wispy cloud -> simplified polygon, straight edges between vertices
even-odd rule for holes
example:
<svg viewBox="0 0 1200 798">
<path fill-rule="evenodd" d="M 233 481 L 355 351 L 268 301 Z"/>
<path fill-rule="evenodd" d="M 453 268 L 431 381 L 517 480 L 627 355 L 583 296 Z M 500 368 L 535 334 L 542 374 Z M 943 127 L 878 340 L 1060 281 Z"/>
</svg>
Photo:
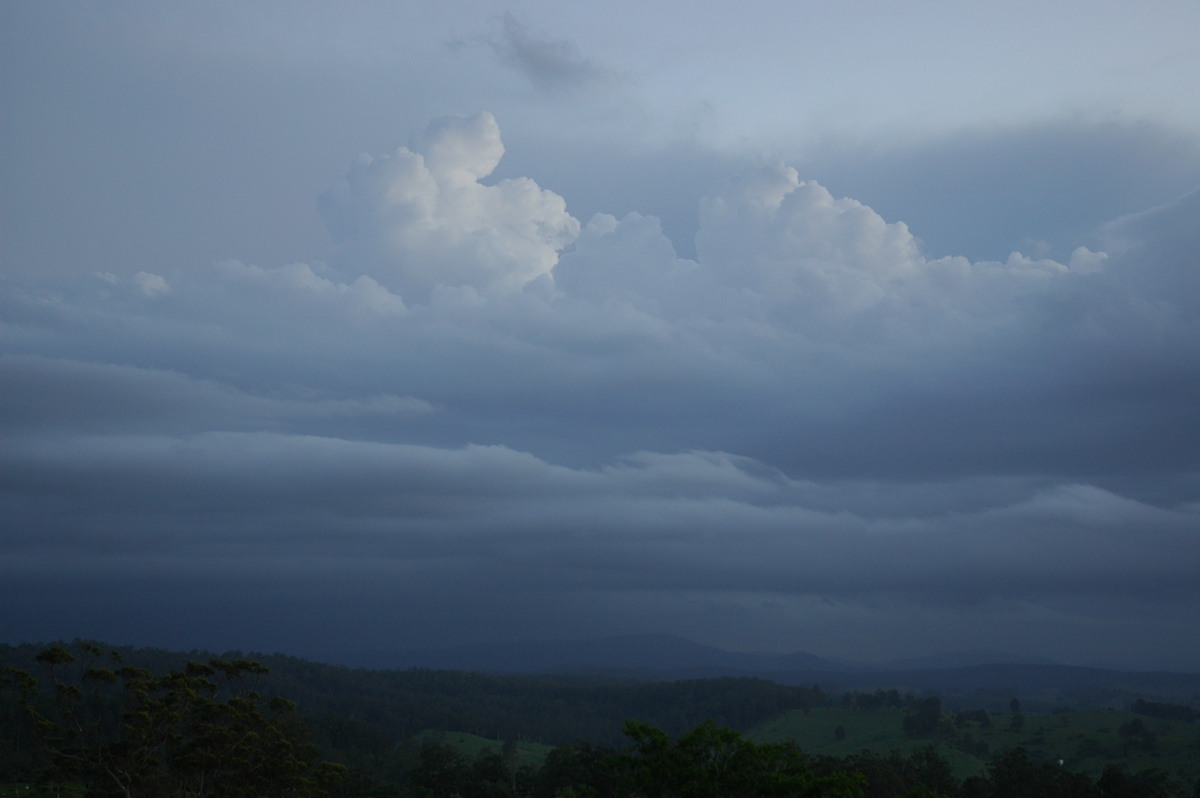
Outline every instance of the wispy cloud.
<svg viewBox="0 0 1200 798">
<path fill-rule="evenodd" d="M 569 95 L 586 93 L 618 84 L 622 80 L 617 72 L 584 55 L 575 44 L 566 39 L 547 36 L 533 31 L 512 12 L 490 19 L 490 30 L 480 39 L 493 53 L 500 63 L 523 77 L 539 90 L 552 95 Z"/>
</svg>

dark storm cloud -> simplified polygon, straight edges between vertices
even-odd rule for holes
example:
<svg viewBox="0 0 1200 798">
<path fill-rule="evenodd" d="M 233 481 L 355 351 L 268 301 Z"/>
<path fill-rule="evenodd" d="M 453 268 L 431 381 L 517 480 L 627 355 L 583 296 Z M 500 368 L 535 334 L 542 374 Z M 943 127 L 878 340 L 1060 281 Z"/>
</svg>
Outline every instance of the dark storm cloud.
<svg viewBox="0 0 1200 798">
<path fill-rule="evenodd" d="M 245 574 L 290 567 L 291 553 L 341 569 L 391 560 L 404 573 L 420 560 L 444 560 L 449 570 L 478 570 L 495 580 L 506 574 L 532 591 L 655 590 L 744 591 L 846 598 L 893 593 L 922 601 L 980 602 L 992 598 L 1123 593 L 1194 598 L 1195 510 L 1155 508 L 1085 485 L 1022 486 L 1015 498 L 985 500 L 951 513 L 913 514 L 906 490 L 894 490 L 889 505 L 870 514 L 830 508 L 847 502 L 854 489 L 793 482 L 742 459 L 713 454 L 638 455 L 596 470 L 566 469 L 500 446 L 447 449 L 259 433 L 211 433 L 185 439 L 138 436 L 75 439 L 65 444 L 15 442 L 2 459 L 5 482 L 33 510 L 53 515 L 55 524 L 32 531 L 18 511 L 9 547 L 14 566 L 45 551 L 96 550 L 130 556 L 98 568 L 136 576 L 146 567 L 202 576 L 214 564 L 234 557 Z M 68 557 L 57 565 L 94 573 L 97 560 Z M 960 486 L 946 481 L 937 489 L 955 495 Z M 459 582 L 434 592 L 467 589 Z"/>
<path fill-rule="evenodd" d="M 742 645 L 801 648 L 805 639 L 837 645 L 820 627 L 867 630 L 935 623 L 982 638 L 1015 629 L 1067 656 L 1094 656 L 1107 642 L 1106 620 L 1149 607 L 1168 623 L 1145 646 L 1145 660 L 1200 656 L 1178 642 L 1182 621 L 1200 602 L 1195 399 L 1200 380 L 1200 302 L 1190 276 L 1195 196 L 1116 222 L 1103 231 L 1107 250 L 1076 247 L 1062 261 L 1013 253 L 1000 261 L 930 256 L 910 229 L 777 163 L 749 168 L 700 202 L 695 258 L 681 257 L 656 218 L 636 213 L 575 220 L 563 197 L 524 177 L 486 183 L 504 152 L 495 118 L 440 119 L 388 157 L 361 157 L 322 198 L 322 214 L 337 242 L 334 262 L 263 266 L 227 260 L 205 268 L 6 280 L 0 287 L 3 328 L 0 477 L 6 519 L 3 599 L 22 609 L 16 635 L 163 636 L 173 614 L 216 640 L 201 617 L 221 616 L 226 644 L 314 651 L 361 647 L 381 628 L 421 642 L 673 629 Z M 140 601 L 156 605 L 141 630 L 118 619 Z M 33 601 L 53 584 L 71 584 L 83 610 L 64 597 Z M 303 631 L 279 631 L 285 616 L 304 616 Z"/>
<path fill-rule="evenodd" d="M 103 590 L 89 601 L 116 608 L 125 592 L 166 579 L 197 588 L 177 600 L 207 606 L 241 597 L 240 624 L 262 625 L 286 606 L 306 615 L 311 604 L 329 603 L 322 612 L 336 623 L 305 622 L 308 646 L 337 639 L 337 625 L 355 620 L 412 635 L 420 619 L 439 619 L 448 627 L 432 638 L 444 643 L 467 631 L 518 634 L 522 624 L 507 615 L 514 606 L 542 605 L 524 620 L 543 630 L 556 606 L 605 620 L 611 602 L 637 602 L 644 622 L 657 622 L 679 596 L 694 595 L 717 605 L 747 595 L 794 601 L 813 595 L 837 603 L 879 602 L 947 607 L 1112 599 L 1195 605 L 1195 511 L 1149 507 L 1089 486 L 987 486 L 969 509 L 915 513 L 922 500 L 900 487 L 869 515 L 836 508 L 856 505 L 859 487 L 795 483 L 750 461 L 713 454 L 639 455 L 597 470 L 564 469 L 512 450 L 490 446 L 452 450 L 268 434 L 225 433 L 168 439 L 138 436 L 9 447 L 0 472 L 11 494 L 7 565 L 14 607 L 29 599 L 24 586 L 52 578 Z M 960 496 L 971 492 L 952 482 L 912 489 Z"/>
<path fill-rule="evenodd" d="M 341 419 L 364 416 L 400 417 L 422 415 L 432 410 L 426 403 L 406 397 L 380 396 L 350 399 L 315 398 L 311 394 L 266 396 L 248 394 L 226 384 L 193 378 L 177 372 L 40 357 L 0 356 L 0 380 L 9 386 L 0 400 L 0 423 L 10 436 L 39 429 L 71 429 L 94 433 L 173 430 L 180 432 L 204 428 L 253 429 L 326 418 Z"/>
</svg>

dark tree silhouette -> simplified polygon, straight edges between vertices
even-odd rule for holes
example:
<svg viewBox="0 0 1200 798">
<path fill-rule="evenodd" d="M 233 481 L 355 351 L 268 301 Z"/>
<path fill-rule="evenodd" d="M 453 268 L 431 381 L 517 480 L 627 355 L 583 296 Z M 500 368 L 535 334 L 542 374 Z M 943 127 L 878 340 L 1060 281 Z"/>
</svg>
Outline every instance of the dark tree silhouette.
<svg viewBox="0 0 1200 798">
<path fill-rule="evenodd" d="M 218 798 L 248 796 L 322 796 L 345 772 L 340 765 L 311 762 L 316 750 L 307 743 L 307 730 L 291 702 L 278 698 L 267 700 L 252 689 L 254 679 L 266 673 L 265 667 L 251 660 L 189 662 L 185 668 L 154 676 L 150 671 L 123 664 L 120 654 L 85 642 L 78 645 L 83 662 L 60 644 L 40 652 L 35 659 L 43 671 L 41 679 L 25 671 L 11 670 L 31 732 L 51 766 L 48 775 L 85 784 L 89 795 L 136 797 L 190 796 Z"/>
</svg>

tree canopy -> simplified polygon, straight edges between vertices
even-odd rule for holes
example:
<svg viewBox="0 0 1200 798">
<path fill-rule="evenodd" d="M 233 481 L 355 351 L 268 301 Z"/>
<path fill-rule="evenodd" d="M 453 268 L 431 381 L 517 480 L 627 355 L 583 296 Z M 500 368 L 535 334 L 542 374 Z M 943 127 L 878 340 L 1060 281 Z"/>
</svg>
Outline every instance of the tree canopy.
<svg viewBox="0 0 1200 798">
<path fill-rule="evenodd" d="M 291 796 L 302 798 L 322 796 L 342 776 L 342 765 L 314 762 L 316 750 L 308 741 L 308 732 L 293 703 L 281 698 L 264 699 L 254 688 L 256 678 L 266 673 L 266 667 L 247 659 L 189 662 L 184 668 L 159 674 L 125 664 L 119 652 L 80 642 L 77 655 L 59 644 L 36 655 L 40 673 L 8 668 L 6 676 L 16 692 L 32 737 L 42 751 L 50 776 L 85 785 L 89 795 L 158 798 L 169 796 L 219 798 Z"/>
</svg>

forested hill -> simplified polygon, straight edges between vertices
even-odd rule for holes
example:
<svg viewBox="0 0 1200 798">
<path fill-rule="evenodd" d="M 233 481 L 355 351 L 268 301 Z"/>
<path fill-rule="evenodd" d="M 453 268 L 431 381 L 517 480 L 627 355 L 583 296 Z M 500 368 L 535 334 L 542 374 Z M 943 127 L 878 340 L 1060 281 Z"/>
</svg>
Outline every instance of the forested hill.
<svg viewBox="0 0 1200 798">
<path fill-rule="evenodd" d="M 344 655 L 342 663 L 384 669 L 419 667 L 517 673 L 558 673 L 582 670 L 687 678 L 790 672 L 833 672 L 862 669 L 858 666 L 801 652 L 780 654 L 729 651 L 696 643 L 677 636 L 661 634 L 613 636 L 575 640 L 533 640 L 491 644 L 465 645 L 436 649 L 384 649 Z"/>
<path fill-rule="evenodd" d="M 782 712 L 825 704 L 830 700 L 820 688 L 782 685 L 758 678 L 727 678 L 671 681 L 649 681 L 607 676 L 557 675 L 503 675 L 423 669 L 376 671 L 323 664 L 283 655 L 227 652 L 218 655 L 226 660 L 247 657 L 269 668 L 258 689 L 264 694 L 285 696 L 296 703 L 302 713 L 312 718 L 331 717 L 377 729 L 400 738 L 428 729 L 460 730 L 495 738 L 562 744 L 584 739 L 602 743 L 618 743 L 625 719 L 636 717 L 676 735 L 707 719 L 729 727 L 745 729 Z M 188 661 L 205 661 L 219 656 L 202 651 L 174 652 L 158 649 L 98 646 L 118 649 L 126 663 L 158 673 L 184 667 Z M 45 645 L 0 646 L 0 664 L 37 673 L 36 655 Z"/>
<path fill-rule="evenodd" d="M 997 709 L 1014 694 L 1042 696 L 1043 710 L 1064 704 L 1080 708 L 1100 708 L 1141 696 L 1177 701 L 1200 695 L 1200 673 L 1140 672 L 1066 665 L 996 652 L 968 652 L 889 663 L 881 666 L 841 662 L 804 653 L 775 654 L 726 651 L 668 635 L 635 635 L 568 641 L 533 641 L 427 650 L 383 650 L 347 655 L 346 660 L 376 668 L 426 668 L 523 674 L 582 673 L 653 680 L 703 679 L 721 677 L 755 677 L 783 684 L 806 686 L 820 683 L 828 692 L 898 688 L 918 692 L 958 693 L 995 692 Z"/>
<path fill-rule="evenodd" d="M 1125 707 L 1135 699 L 1190 703 L 1200 696 L 1200 675 L 1126 672 L 1051 665 L 1021 664 L 896 671 L 803 669 L 751 672 L 731 667 L 746 660 L 721 663 L 715 654 L 698 670 L 680 666 L 680 648 L 672 643 L 630 662 L 641 668 L 584 670 L 581 659 L 573 662 L 574 674 L 497 674 L 425 668 L 370 670 L 318 663 L 280 654 L 223 652 L 221 658 L 253 658 L 269 668 L 262 692 L 290 697 L 309 717 L 336 716 L 403 736 L 429 729 L 453 729 L 506 739 L 522 739 L 557 744 L 583 739 L 609 743 L 619 739 L 623 721 L 633 716 L 676 735 L 706 719 L 743 730 L 785 711 L 821 705 L 848 691 L 884 689 L 960 696 L 971 705 L 1002 710 L 1013 695 L 1021 695 L 1028 709 Z M 182 667 L 190 660 L 205 661 L 219 655 L 204 651 L 175 652 L 158 649 L 118 647 L 127 661 L 158 673 Z M 35 670 L 33 658 L 42 644 L 0 645 L 0 664 Z"/>
<path fill-rule="evenodd" d="M 873 689 L 880 686 L 896 686 L 919 692 L 960 693 L 993 692 L 1000 696 L 1008 694 L 1043 695 L 1051 705 L 1067 705 L 1079 708 L 1100 708 L 1137 695 L 1162 697 L 1174 700 L 1189 700 L 1200 696 L 1200 674 L 1157 671 L 1124 671 L 1074 666 L 1013 663 L 930 669 L 850 672 L 825 676 L 811 673 L 786 675 L 779 681 L 790 682 L 795 678 L 827 684 L 836 684 L 839 689 Z"/>
</svg>

